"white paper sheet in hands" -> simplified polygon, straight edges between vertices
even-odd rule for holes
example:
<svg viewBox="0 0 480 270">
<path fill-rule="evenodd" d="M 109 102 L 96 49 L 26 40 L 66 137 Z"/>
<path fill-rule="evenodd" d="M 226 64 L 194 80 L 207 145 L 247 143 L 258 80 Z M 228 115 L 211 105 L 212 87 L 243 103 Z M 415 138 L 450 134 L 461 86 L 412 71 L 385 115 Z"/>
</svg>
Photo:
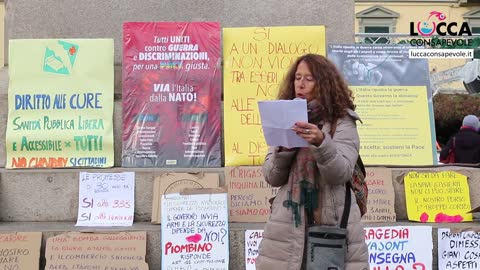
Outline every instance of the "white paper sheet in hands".
<svg viewBox="0 0 480 270">
<path fill-rule="evenodd" d="M 285 100 L 263 101 L 258 102 L 263 131 L 268 146 L 281 146 L 289 148 L 300 147 L 308 147 L 309 143 L 295 133 L 291 128 L 294 126 L 295 122 L 308 122 L 307 107 L 307 102 L 303 99 L 299 99 L 295 100 Z"/>
</svg>

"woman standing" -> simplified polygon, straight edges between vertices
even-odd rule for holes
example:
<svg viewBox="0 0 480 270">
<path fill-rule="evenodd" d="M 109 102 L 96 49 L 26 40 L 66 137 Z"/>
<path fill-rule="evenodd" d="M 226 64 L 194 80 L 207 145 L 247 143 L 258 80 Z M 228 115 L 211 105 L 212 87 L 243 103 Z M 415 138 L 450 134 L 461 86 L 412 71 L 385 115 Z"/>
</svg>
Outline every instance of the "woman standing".
<svg viewBox="0 0 480 270">
<path fill-rule="evenodd" d="M 263 169 L 266 181 L 275 187 L 281 187 L 272 205 L 272 213 L 265 227 L 255 268 L 261 270 L 294 270 L 305 269 L 306 258 L 306 208 L 313 209 L 313 219 L 315 224 L 336 226 L 340 223 L 345 203 L 345 192 L 351 192 L 351 198 L 355 198 L 353 192 L 344 185 L 351 180 L 359 149 L 359 139 L 355 121 L 360 119 L 354 110 L 352 93 L 333 64 L 322 55 L 307 54 L 297 59 L 288 72 L 279 92 L 279 99 L 289 100 L 296 98 L 306 99 L 309 111 L 308 122 L 297 122 L 292 129 L 310 144 L 310 147 L 297 148 L 271 147 L 265 158 Z M 345 270 L 369 270 L 367 248 L 365 243 L 360 211 L 355 199 L 351 199 L 350 212 L 347 229 L 347 252 L 345 258 Z M 303 194 L 308 186 L 313 187 L 315 199 L 306 206 Z"/>
<path fill-rule="evenodd" d="M 464 117 L 461 128 L 455 135 L 451 137 L 445 146 L 441 151 L 440 156 L 440 161 L 443 163 L 451 163 L 446 161 L 448 156 L 449 156 L 449 152 L 453 151 L 454 159 L 453 163 L 457 163 L 476 164 L 480 163 L 480 134 L 477 133 L 480 129 L 480 122 L 477 116 L 473 115 L 468 115 Z"/>
</svg>

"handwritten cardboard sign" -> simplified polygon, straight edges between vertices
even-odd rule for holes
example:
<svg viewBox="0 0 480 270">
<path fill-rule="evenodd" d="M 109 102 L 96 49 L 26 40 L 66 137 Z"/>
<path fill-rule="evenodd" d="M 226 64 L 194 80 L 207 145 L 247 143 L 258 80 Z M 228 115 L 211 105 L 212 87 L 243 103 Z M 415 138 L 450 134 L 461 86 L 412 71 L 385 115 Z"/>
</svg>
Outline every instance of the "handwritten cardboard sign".
<svg viewBox="0 0 480 270">
<path fill-rule="evenodd" d="M 246 230 L 245 233 L 245 260 L 246 270 L 254 270 L 256 269 L 255 265 L 256 261 L 256 259 L 258 256 L 258 250 L 260 243 L 263 238 L 263 230 Z"/>
<path fill-rule="evenodd" d="M 134 172 L 112 173 L 93 173 L 81 172 L 79 178 L 79 206 L 77 222 L 76 226 L 132 226 L 134 215 L 134 204 L 135 176 Z"/>
<path fill-rule="evenodd" d="M 462 231 L 454 231 L 448 228 L 438 228 L 438 265 L 439 269 L 480 269 L 480 231 L 477 227 L 477 230 L 470 229 Z"/>
<path fill-rule="evenodd" d="M 433 247 L 432 236 L 432 228 L 429 226 L 396 226 L 394 227 L 366 227 L 364 230 L 365 238 L 368 248 L 370 269 L 375 270 L 413 269 L 422 270 L 432 270 L 432 251 Z"/>
<path fill-rule="evenodd" d="M 46 260 L 46 265 L 45 269 L 114 269 L 137 270 L 149 270 L 148 265 L 145 260 L 146 248 L 146 232 L 140 231 L 138 232 L 103 233 L 84 233 L 74 232 L 58 235 L 47 239 L 45 254 Z"/>
<path fill-rule="evenodd" d="M 392 174 L 391 169 L 367 167 L 366 170 L 367 174 L 366 179 L 365 178 L 368 188 L 367 213 L 363 216 L 362 221 L 365 222 L 396 222 L 395 205 L 395 194 L 392 182 Z"/>
<path fill-rule="evenodd" d="M 207 269 L 228 270 L 229 260 L 229 241 L 227 199 L 227 193 L 219 193 L 215 194 L 203 194 L 191 195 L 169 194 L 162 196 L 162 223 L 161 227 L 162 253 L 162 269 L 190 269 Z"/>
<path fill-rule="evenodd" d="M 451 171 L 433 172 L 419 172 L 411 171 L 404 178 L 408 220 L 427 222 L 453 222 L 472 221 L 472 214 L 467 212 L 471 210 L 469 188 L 466 176 L 456 172 Z"/>
<path fill-rule="evenodd" d="M 152 206 L 152 218 L 151 223 L 156 224 L 161 224 L 161 197 L 166 194 L 179 193 L 186 189 L 211 188 L 215 188 L 219 187 L 219 175 L 215 173 L 165 173 L 156 177 L 154 183 L 154 188 Z"/>
<path fill-rule="evenodd" d="M 229 202 L 229 218 L 230 222 L 266 222 L 270 214 L 270 206 L 269 199 L 277 194 L 278 188 L 274 188 L 266 182 L 263 175 L 261 166 L 253 166 L 245 167 L 229 167 L 225 168 L 225 174 L 226 184 L 228 188 Z"/>
<path fill-rule="evenodd" d="M 0 270 L 16 270 L 39 269 L 40 251 L 42 232 L 14 232 L 12 233 L 0 233 Z"/>
</svg>

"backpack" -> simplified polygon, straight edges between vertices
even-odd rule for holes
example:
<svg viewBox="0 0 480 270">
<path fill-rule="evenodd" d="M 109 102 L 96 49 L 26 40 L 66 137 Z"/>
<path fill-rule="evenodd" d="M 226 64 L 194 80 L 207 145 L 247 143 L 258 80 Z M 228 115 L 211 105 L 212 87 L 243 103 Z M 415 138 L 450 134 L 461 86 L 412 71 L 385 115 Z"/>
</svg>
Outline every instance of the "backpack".
<svg viewBox="0 0 480 270">
<path fill-rule="evenodd" d="M 352 178 L 347 184 L 353 191 L 362 216 L 367 212 L 368 187 L 365 180 L 366 176 L 366 171 L 362 159 L 359 155 L 353 171 Z"/>
</svg>

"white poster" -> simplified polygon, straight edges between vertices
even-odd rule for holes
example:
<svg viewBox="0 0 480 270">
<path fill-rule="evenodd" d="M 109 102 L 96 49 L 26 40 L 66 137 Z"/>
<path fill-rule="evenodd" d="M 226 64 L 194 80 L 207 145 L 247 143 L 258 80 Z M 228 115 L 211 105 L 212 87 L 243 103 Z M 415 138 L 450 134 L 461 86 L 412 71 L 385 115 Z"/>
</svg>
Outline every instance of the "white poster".
<svg viewBox="0 0 480 270">
<path fill-rule="evenodd" d="M 222 192 L 221 194 L 208 194 L 190 195 L 168 194 L 162 196 L 161 238 L 162 244 L 162 269 L 169 270 L 179 269 L 198 270 L 210 269 L 221 270 L 228 270 L 229 260 L 229 244 L 227 194 Z"/>
<path fill-rule="evenodd" d="M 448 228 L 438 228 L 438 263 L 439 269 L 445 270 L 452 269 L 470 269 L 475 270 L 480 269 L 480 232 L 476 231 L 471 231 L 453 232 Z"/>
<path fill-rule="evenodd" d="M 81 172 L 79 178 L 79 195 L 78 214 L 76 226 L 132 226 L 134 217 L 134 204 L 135 176 L 135 172 L 111 173 L 93 173 Z"/>
<path fill-rule="evenodd" d="M 368 227 L 364 229 L 365 235 L 365 240 L 368 247 L 370 270 L 395 270 L 399 269 L 406 270 L 432 270 L 432 251 L 433 247 L 432 236 L 432 227 L 428 226 L 396 226 L 392 227 Z"/>
<path fill-rule="evenodd" d="M 256 259 L 258 255 L 258 249 L 261 241 L 263 237 L 263 230 L 246 230 L 245 233 L 245 260 L 246 270 L 256 270 L 255 263 L 256 263 Z"/>
</svg>

